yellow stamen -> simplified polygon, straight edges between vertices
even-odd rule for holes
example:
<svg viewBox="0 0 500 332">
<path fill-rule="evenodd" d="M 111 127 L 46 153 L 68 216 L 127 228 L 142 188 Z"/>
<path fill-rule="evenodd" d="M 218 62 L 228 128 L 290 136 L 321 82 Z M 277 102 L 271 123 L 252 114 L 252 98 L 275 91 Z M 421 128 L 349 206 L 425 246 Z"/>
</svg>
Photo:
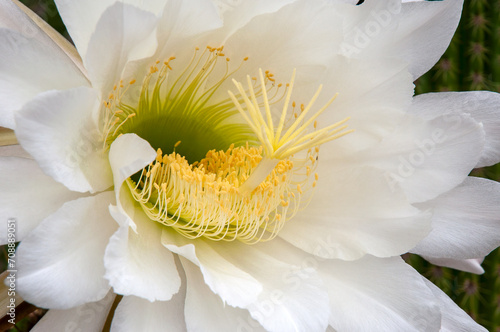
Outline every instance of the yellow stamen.
<svg viewBox="0 0 500 332">
<path fill-rule="evenodd" d="M 250 177 L 240 188 L 241 194 L 249 194 L 255 187 L 274 167 L 278 162 L 302 151 L 306 151 L 314 147 L 316 151 L 318 146 L 341 137 L 354 131 L 346 130 L 347 126 L 345 124 L 350 118 L 345 119 L 321 129 L 317 130 L 318 124 L 317 119 L 333 102 L 337 98 L 337 93 L 322 107 L 318 111 L 308 118 L 307 117 L 313 107 L 321 92 L 322 86 L 320 85 L 313 97 L 307 105 L 301 104 L 301 114 L 295 116 L 294 121 L 283 134 L 289 105 L 295 79 L 296 71 L 294 70 L 286 95 L 278 126 L 274 126 L 266 89 L 266 84 L 262 70 L 259 70 L 260 85 L 263 102 L 265 118 L 262 114 L 252 82 L 255 78 L 247 76 L 248 94 L 241 83 L 232 80 L 243 100 L 239 101 L 235 94 L 228 90 L 229 95 L 239 112 L 255 134 L 264 148 L 265 155 L 262 161 L 262 167 L 257 167 Z M 266 70 L 265 77 L 272 82 L 273 75 Z M 312 124 L 315 131 L 307 133 Z M 292 107 L 295 108 L 296 103 L 292 101 Z"/>
<path fill-rule="evenodd" d="M 291 160 L 278 161 L 274 168 L 256 187 L 251 196 L 244 196 L 239 193 L 239 185 L 247 180 L 251 173 L 262 163 L 262 148 L 232 146 L 226 151 L 209 151 L 204 159 L 195 165 L 190 165 L 185 158 L 175 152 L 164 156 L 159 148 L 155 162 L 145 169 L 136 184 L 130 178 L 127 182 L 136 201 L 140 203 L 146 213 L 150 218 L 173 228 L 190 239 L 202 236 L 215 240 L 238 240 L 249 243 L 272 239 L 282 227 L 284 222 L 296 213 L 300 205 L 300 196 L 295 196 L 292 191 L 296 187 L 300 189 L 300 185 L 292 184 L 293 176 L 297 169 Z"/>
</svg>

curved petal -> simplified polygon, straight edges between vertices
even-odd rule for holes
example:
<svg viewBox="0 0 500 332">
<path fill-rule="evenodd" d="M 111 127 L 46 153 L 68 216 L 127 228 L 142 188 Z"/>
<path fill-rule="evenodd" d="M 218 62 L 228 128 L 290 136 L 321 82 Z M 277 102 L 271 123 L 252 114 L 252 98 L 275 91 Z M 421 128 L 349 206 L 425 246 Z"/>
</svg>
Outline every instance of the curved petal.
<svg viewBox="0 0 500 332">
<path fill-rule="evenodd" d="M 184 320 L 184 298 L 183 294 L 177 294 L 169 301 L 158 301 L 150 302 L 141 298 L 133 296 L 125 296 L 120 302 L 114 314 L 110 332 L 125 332 L 148 331 L 157 331 L 182 332 L 186 331 L 186 324 Z"/>
<path fill-rule="evenodd" d="M 286 257 L 305 254 L 283 241 L 276 239 L 266 244 L 258 244 L 250 246 L 236 241 L 229 243 L 225 243 L 202 239 L 190 240 L 180 235 L 171 229 L 165 228 L 163 232 L 162 241 L 165 246 L 172 251 L 184 257 L 200 267 L 205 282 L 213 292 L 219 295 L 223 301 L 234 307 L 247 308 L 252 317 L 262 325 L 267 331 L 308 331 L 325 330 L 328 325 L 328 298 L 321 280 L 315 271 L 307 267 L 303 267 L 286 261 Z M 287 255 L 283 255 L 284 247 L 288 250 Z"/>
<path fill-rule="evenodd" d="M 274 13 L 288 4 L 295 2 L 297 0 L 276 0 L 272 1 L 264 0 L 246 0 L 240 1 L 224 0 L 220 0 L 215 2 L 223 18 L 224 24 L 224 28 L 218 33 L 224 36 L 229 36 L 257 16 L 269 13 Z M 225 42 L 225 37 L 221 39 Z M 275 27 L 279 27 L 278 23 Z"/>
<path fill-rule="evenodd" d="M 102 330 L 116 295 L 110 292 L 101 300 L 96 302 L 88 303 L 82 305 L 71 309 L 61 310 L 52 309 L 48 311 L 36 325 L 31 330 L 32 332 L 65 331 L 94 332 Z"/>
<path fill-rule="evenodd" d="M 149 143 L 135 134 L 126 134 L 119 137 L 111 144 L 109 155 L 109 160 L 113 173 L 113 181 L 116 195 L 117 209 L 122 212 L 123 217 L 117 217 L 119 223 L 122 219 L 126 220 L 126 213 L 122 208 L 120 196 L 123 192 L 127 192 L 128 189 L 124 187 L 122 188 L 124 181 L 145 167 L 155 159 L 157 154 L 156 153 Z M 128 226 L 130 224 L 124 221 L 119 224 Z M 130 226 L 136 229 L 132 220 Z M 129 202 L 127 199 L 125 202 Z"/>
<path fill-rule="evenodd" d="M 191 262 L 181 257 L 182 265 L 186 274 L 186 295 L 184 312 L 186 319 L 187 331 L 203 331 L 207 332 L 230 331 L 246 331 L 245 329 L 256 332 L 261 331 L 266 331 L 256 321 L 251 318 L 248 311 L 243 309 L 235 308 L 225 304 L 217 295 L 213 293 L 205 283 L 202 275 L 198 267 L 194 266 Z"/>
<path fill-rule="evenodd" d="M 152 56 L 156 50 L 157 44 L 156 37 L 154 33 L 154 29 L 157 23 L 157 17 L 151 13 L 121 2 L 116 2 L 104 11 L 95 28 L 95 31 L 90 38 L 86 55 L 83 59 L 93 86 L 100 91 L 101 96 L 106 97 L 112 92 L 113 85 L 118 84 L 124 72 L 125 66 L 129 62 Z"/>
<path fill-rule="evenodd" d="M 68 56 L 41 31 L 35 30 L 35 36 L 26 36 L 21 32 L 0 27 L 0 70 L 3 74 L 0 78 L 0 107 L 1 111 L 0 126 L 16 129 L 15 115 L 20 108 L 38 94 L 47 91 L 55 89 L 66 89 L 81 86 L 88 86 L 88 82 L 79 69 Z M 1 6 L 7 3 L 17 8 L 11 1 L 4 1 Z"/>
<path fill-rule="evenodd" d="M 33 23 L 45 33 L 54 43 L 58 45 L 61 50 L 66 54 L 86 77 L 86 71 L 83 65 L 81 58 L 73 44 L 69 40 L 64 37 L 57 31 L 45 21 L 30 9 L 18 0 L 12 0 L 12 2 L 20 8 Z M 33 31 L 34 27 L 31 25 L 23 25 L 23 31 L 26 32 L 30 30 Z M 18 15 L 13 15 L 10 13 L 10 19 Z M 19 19 L 17 16 L 16 24 L 19 24 Z M 32 23 L 28 21 L 26 24 Z M 6 21 L 2 19 L 3 23 Z M 40 36 L 41 39 L 45 37 Z M 6 4 L 9 6 L 9 3 Z"/>
<path fill-rule="evenodd" d="M 426 120 L 430 120 L 443 115 L 447 115 L 450 119 L 455 114 L 469 114 L 473 119 L 482 124 L 485 132 L 485 145 L 480 159 L 476 167 L 481 167 L 490 166 L 500 162 L 500 93 L 485 91 L 472 91 L 470 92 L 451 92 L 429 93 L 420 95 L 415 97 L 411 112 Z"/>
<path fill-rule="evenodd" d="M 4 223 L 13 218 L 16 222 L 16 241 L 21 241 L 45 218 L 56 211 L 66 202 L 79 198 L 81 194 L 69 191 L 66 187 L 56 182 L 51 178 L 43 173 L 35 161 L 31 159 L 12 157 L 0 157 L 0 183 L 2 183 L 2 189 L 0 192 L 0 220 Z M 0 244 L 7 244 L 7 227 L 1 227 L 0 232 Z"/>
<path fill-rule="evenodd" d="M 440 58 L 448 46 L 460 20 L 463 1 L 459 0 L 404 2 L 388 0 L 380 1 L 366 1 L 360 6 L 350 6 L 340 7 L 345 17 L 344 29 L 347 31 L 345 39 L 341 46 L 344 55 L 349 57 L 370 58 L 380 58 L 387 57 L 387 54 L 407 61 L 411 73 L 415 80 L 429 70 Z"/>
<path fill-rule="evenodd" d="M 424 257 L 429 263 L 436 265 L 455 269 L 471 273 L 478 274 L 482 274 L 485 272 L 481 265 L 484 258 L 480 259 L 469 259 L 459 260 L 447 258 L 442 258 Z"/>
<path fill-rule="evenodd" d="M 132 295 L 152 301 L 169 301 L 174 294 L 178 292 L 181 282 L 175 263 L 173 254 L 161 245 L 161 239 L 162 225 L 149 219 L 135 203 L 130 195 L 122 194 L 121 199 L 125 214 L 113 206 L 110 210 L 113 216 L 122 225 L 111 238 L 105 254 L 104 261 L 106 269 L 106 278 L 116 293 L 124 295 Z M 134 231 L 130 231 L 132 222 L 134 226 Z"/>
<path fill-rule="evenodd" d="M 423 279 L 426 285 L 432 292 L 437 301 L 442 315 L 441 328 L 440 332 L 486 332 L 487 330 L 483 327 L 479 325 L 465 312 L 458 306 L 440 289 L 431 282 L 424 278 Z M 425 316 L 419 317 L 424 320 Z"/>
<path fill-rule="evenodd" d="M 346 167 L 350 163 L 364 163 L 385 170 L 385 176 L 391 187 L 400 185 L 411 203 L 421 202 L 432 199 L 462 183 L 467 176 L 477 163 L 481 155 L 485 142 L 483 126 L 466 114 L 447 116 L 441 116 L 429 121 L 424 121 L 410 113 L 405 120 L 394 133 L 388 136 L 378 145 L 361 153 L 355 154 L 350 158 L 344 158 L 343 162 Z"/>
<path fill-rule="evenodd" d="M 400 55 L 410 63 L 410 71 L 416 79 L 431 69 L 444 53 L 448 47 L 457 28 L 460 20 L 463 4 L 463 0 L 446 0 L 439 2 L 423 2 L 425 1 L 403 3 L 401 10 L 401 14 L 398 29 L 394 36 L 397 40 L 396 46 L 391 47 L 392 51 Z M 394 39 L 392 39 L 389 45 L 394 45 Z"/>
<path fill-rule="evenodd" d="M 114 201 L 114 196 L 112 192 L 105 192 L 95 196 L 82 198 L 64 204 L 58 211 L 47 218 L 20 244 L 17 251 L 18 259 L 18 265 L 17 286 L 22 297 L 27 301 L 41 307 L 59 309 L 68 309 L 88 302 L 101 300 L 107 293 L 110 287 L 104 277 L 105 271 L 103 261 L 104 252 L 109 238 L 117 228 L 116 224 L 108 212 L 108 205 Z M 78 287 L 75 287 L 75 280 L 78 280 Z"/>
<path fill-rule="evenodd" d="M 430 229 L 430 214 L 421 211 L 411 206 L 398 186 L 391 186 L 385 178 L 382 171 L 366 167 L 340 170 L 332 169 L 332 163 L 320 161 L 318 170 L 319 180 L 312 199 L 307 208 L 288 221 L 280 232 L 278 236 L 311 254 L 326 258 L 338 258 L 348 260 L 358 259 L 364 255 L 369 254 L 381 257 L 388 257 L 405 253 L 429 233 Z"/>
<path fill-rule="evenodd" d="M 262 290 L 262 286 L 259 281 L 237 266 L 228 261 L 224 256 L 215 251 L 211 244 L 202 239 L 195 241 L 188 240 L 172 230 L 166 228 L 162 230 L 162 244 L 169 250 L 186 258 L 195 264 L 198 265 L 203 274 L 205 281 L 212 291 L 220 296 L 226 302 L 230 305 L 236 307 L 244 307 L 257 300 L 258 295 Z"/>
<path fill-rule="evenodd" d="M 163 301 L 170 300 L 179 289 L 181 281 L 176 268 L 173 255 L 161 245 L 161 235 L 162 225 L 149 219 L 133 199 L 128 188 L 122 184 L 128 178 L 149 164 L 156 157 L 156 153 L 147 142 L 134 134 L 126 134 L 117 138 L 111 146 L 109 156 L 113 172 L 117 205 L 110 208 L 111 213 L 120 226 L 117 232 L 113 235 L 107 248 L 105 257 L 106 277 L 116 292 L 125 295 L 132 295 L 144 298 L 150 301 L 158 300 Z"/>
<path fill-rule="evenodd" d="M 335 260 L 324 261 L 317 265 L 328 289 L 331 302 L 330 324 L 336 331 L 439 331 L 441 321 L 441 317 L 436 300 L 423 281 L 421 276 L 399 257 L 380 259 L 368 256 L 359 260 L 350 262 Z"/>
<path fill-rule="evenodd" d="M 102 136 L 92 118 L 92 114 L 100 105 L 94 90 L 84 87 L 74 89 L 59 91 L 51 91 L 40 94 L 27 104 L 16 115 L 17 127 L 16 134 L 20 143 L 37 161 L 44 172 L 73 191 L 84 192 L 88 191 L 95 192 L 104 190 L 112 186 L 112 177 L 107 154 L 103 147 Z"/>
<path fill-rule="evenodd" d="M 84 58 L 87 52 L 89 42 L 95 30 L 99 20 L 107 8 L 114 4 L 117 0 L 90 0 L 83 2 L 76 0 L 55 0 L 58 10 L 71 37 L 77 47 L 79 54 Z M 146 1 L 140 0 L 125 0 L 120 2 L 129 4 L 159 16 L 168 0 L 150 0 Z"/>
<path fill-rule="evenodd" d="M 458 259 L 459 260 L 483 257 L 500 245 L 500 207 L 498 203 L 500 199 L 500 183 L 481 178 L 469 177 L 458 187 L 428 202 L 421 204 L 421 208 L 433 209 L 432 230 L 429 235 L 411 251 L 425 257 Z"/>
<path fill-rule="evenodd" d="M 295 67 L 297 71 L 294 98 L 297 98 L 297 93 L 310 98 L 317 88 L 318 82 L 323 83 L 321 79 L 325 71 L 331 63 L 338 46 L 334 41 L 342 38 L 341 22 L 332 8 L 322 1 L 311 1 L 299 0 L 280 8 L 275 12 L 262 14 L 255 17 L 227 38 L 224 42 L 224 54 L 237 63 L 242 62 L 241 68 L 231 76 L 238 81 L 246 82 L 246 75 L 256 76 L 259 69 L 268 70 L 274 75 L 278 83 L 285 83 L 289 80 Z M 220 89 L 226 99 L 228 89 L 234 90 L 234 84 L 229 80 Z M 326 100 L 330 99 L 336 91 L 331 91 Z M 295 100 L 300 104 L 309 100 Z M 212 38 L 217 39 L 218 30 Z M 305 85 L 307 91 L 302 91 Z M 314 82 L 313 86 L 306 86 Z M 249 58 L 243 62 L 243 58 Z"/>
<path fill-rule="evenodd" d="M 172 0 L 168 2 L 163 11 L 163 15 L 158 25 L 158 40 L 162 47 L 162 52 L 170 52 L 173 50 L 168 50 L 168 45 L 171 40 L 180 40 L 192 37 L 220 27 L 222 26 L 222 21 L 213 0 L 190 0 L 189 2 L 180 0 Z M 198 45 L 203 47 L 208 45 Z"/>
</svg>

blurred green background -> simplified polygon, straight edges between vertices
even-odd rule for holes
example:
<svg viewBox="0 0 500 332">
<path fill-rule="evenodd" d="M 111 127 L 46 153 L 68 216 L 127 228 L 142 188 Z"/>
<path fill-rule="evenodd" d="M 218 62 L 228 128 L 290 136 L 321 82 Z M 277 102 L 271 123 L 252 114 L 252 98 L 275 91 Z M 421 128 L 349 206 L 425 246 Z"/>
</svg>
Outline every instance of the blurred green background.
<svg viewBox="0 0 500 332">
<path fill-rule="evenodd" d="M 432 70 L 416 82 L 416 94 L 439 91 L 454 91 L 487 90 L 500 92 L 500 0 L 465 0 L 464 12 L 457 32 L 448 50 L 443 57 Z M 483 265 L 486 272 L 482 275 L 474 275 L 432 265 L 415 255 L 405 255 L 405 260 L 442 289 L 479 323 L 486 327 L 490 331 L 500 332 L 500 253 L 497 249 L 487 257 Z M 64 26 L 57 12 L 57 8 L 52 0 L 20 0 L 65 36 L 69 38 Z M 29 331 L 36 321 L 43 315 L 44 311 L 37 309 L 20 322 L 10 331 Z M 500 164 L 495 166 L 476 170 L 471 175 L 500 180 Z M 5 261 L 0 260 L 0 268 L 5 271 Z M 0 256 L 6 256 L 5 248 L 1 249 Z"/>
</svg>

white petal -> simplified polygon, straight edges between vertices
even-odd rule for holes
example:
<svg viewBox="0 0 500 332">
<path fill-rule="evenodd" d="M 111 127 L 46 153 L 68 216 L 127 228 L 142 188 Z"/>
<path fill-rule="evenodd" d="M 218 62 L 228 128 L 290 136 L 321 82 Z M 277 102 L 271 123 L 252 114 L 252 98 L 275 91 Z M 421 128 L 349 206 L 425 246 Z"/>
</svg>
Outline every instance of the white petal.
<svg viewBox="0 0 500 332">
<path fill-rule="evenodd" d="M 398 29 L 396 33 L 397 44 L 393 38 L 390 42 L 392 52 L 401 52 L 400 55 L 410 62 L 410 71 L 416 79 L 432 68 L 442 56 L 449 45 L 457 27 L 460 19 L 463 4 L 463 0 L 447 0 L 439 2 L 429 2 L 425 1 L 404 3 L 402 6 Z"/>
<path fill-rule="evenodd" d="M 12 157 L 0 157 L 0 183 L 2 183 L 2 191 L 0 191 L 0 219 L 4 224 L 10 219 L 15 219 L 16 223 L 16 241 L 22 241 L 41 221 L 61 207 L 65 202 L 73 200 L 81 196 L 79 193 L 72 192 L 43 173 L 35 161 L 31 159 Z M 1 227 L 0 232 L 0 244 L 7 244 L 7 227 Z"/>
<path fill-rule="evenodd" d="M 121 205 L 120 195 L 123 189 L 127 192 L 128 188 L 122 188 L 124 181 L 145 167 L 156 158 L 156 153 L 149 143 L 135 134 L 126 134 L 115 139 L 110 148 L 109 159 L 113 174 L 113 179 L 116 196 L 117 206 L 118 210 L 122 211 L 121 215 L 124 220 L 128 219 Z M 129 225 L 125 220 L 120 225 Z"/>
<path fill-rule="evenodd" d="M 75 43 L 80 54 L 85 57 L 90 39 L 95 30 L 99 20 L 107 8 L 114 4 L 117 0 L 90 0 L 83 2 L 76 0 L 55 0 L 59 12 L 72 39 Z M 139 8 L 150 12 L 158 16 L 168 1 L 166 0 L 150 0 L 146 1 L 140 0 L 125 0 L 121 2 L 133 5 Z"/>
<path fill-rule="evenodd" d="M 181 258 L 182 265 L 186 274 L 186 289 L 185 310 L 186 324 L 188 331 L 203 331 L 207 332 L 232 331 L 245 331 L 246 328 L 252 331 L 266 331 L 256 321 L 251 318 L 247 310 L 232 307 L 224 304 L 220 297 L 213 293 L 205 283 L 199 268 L 194 265 L 185 259 Z"/>
<path fill-rule="evenodd" d="M 347 154 L 352 153 L 375 146 L 385 137 L 394 132 L 403 121 L 407 108 L 411 105 L 414 88 L 405 63 L 394 59 L 350 59 L 340 56 L 336 56 L 329 65 L 328 69 L 321 81 L 325 84 L 322 95 L 329 98 L 338 93 L 336 98 L 329 108 L 318 120 L 318 127 L 324 127 L 349 117 L 348 128 L 356 131 L 339 140 L 324 144 L 321 148 L 320 159 L 331 159 L 341 163 Z M 321 107 L 325 102 L 318 102 L 316 107 Z"/>
<path fill-rule="evenodd" d="M 43 221 L 18 247 L 18 266 L 17 284 L 20 294 L 27 301 L 43 308 L 68 309 L 85 303 L 102 299 L 107 293 L 109 289 L 108 283 L 104 278 L 104 271 L 103 256 L 109 238 L 118 227 L 109 214 L 107 206 L 115 200 L 112 192 L 105 192 L 95 196 L 83 198 L 66 203 L 55 213 Z"/>
<path fill-rule="evenodd" d="M 73 62 L 86 77 L 86 71 L 83 65 L 81 58 L 73 44 L 45 21 L 41 18 L 29 8 L 18 0 L 11 0 L 16 6 L 23 11 L 29 19 L 27 22 L 23 22 L 24 18 L 20 19 L 11 13 L 9 13 L 11 21 L 15 16 L 17 20 L 15 24 L 19 25 L 20 21 L 24 23 L 21 32 L 31 35 L 30 30 L 32 31 L 37 27 L 47 35 Z M 11 23 L 7 26 L 11 28 L 12 22 L 8 22 Z M 37 36 L 41 39 L 46 37 Z M 37 25 L 35 27 L 31 25 L 31 24 Z M 16 30 L 19 31 L 18 25 Z M 9 6 L 8 2 L 6 6 Z M 2 19 L 2 21 L 6 21 Z"/>
<path fill-rule="evenodd" d="M 463 271 L 476 274 L 482 274 L 485 272 L 480 263 L 485 259 L 469 259 L 459 260 L 447 258 L 440 258 L 424 257 L 426 260 L 435 265 L 451 268 Z"/>
<path fill-rule="evenodd" d="M 307 90 L 318 89 L 317 82 L 323 83 L 321 79 L 332 59 L 338 46 L 334 41 L 342 38 L 341 25 L 334 11 L 322 1 L 297 1 L 289 5 L 283 6 L 275 13 L 258 15 L 224 41 L 224 53 L 236 63 L 247 57 L 240 70 L 233 75 L 236 80 L 246 82 L 246 75 L 257 76 L 259 68 L 272 71 L 279 83 L 289 82 L 294 67 L 297 69 L 297 73 L 294 97 L 300 92 L 302 96 L 310 96 L 309 91 L 305 92 L 301 91 L 304 85 L 315 83 Z M 233 82 L 227 82 L 228 89 L 234 90 Z M 336 91 L 329 91 L 330 95 L 326 99 L 330 99 Z M 300 104 L 309 100 L 296 100 Z M 225 92 L 226 88 L 220 88 Z"/>
<path fill-rule="evenodd" d="M 410 114 L 392 135 L 387 136 L 379 145 L 359 154 L 353 155 L 352 159 L 346 158 L 342 161 L 347 165 L 351 162 L 359 163 L 364 161 L 368 164 L 386 171 L 385 177 L 391 186 L 400 185 L 405 192 L 410 202 L 422 202 L 433 198 L 453 188 L 461 183 L 478 162 L 484 145 L 484 132 L 482 126 L 466 114 L 461 115 L 441 116 L 429 121 L 422 120 Z"/>
<path fill-rule="evenodd" d="M 33 332 L 61 331 L 95 332 L 102 330 L 116 295 L 111 292 L 110 291 L 103 299 L 97 302 L 87 303 L 71 309 L 61 310 L 49 310 L 37 324 L 30 330 Z"/>
<path fill-rule="evenodd" d="M 448 115 L 451 119 L 454 114 L 469 114 L 473 119 L 482 124 L 485 131 L 485 146 L 480 159 L 476 167 L 481 167 L 490 166 L 500 162 L 500 94 L 487 91 L 473 91 L 469 92 L 448 92 L 423 94 L 415 97 L 412 107 L 412 112 L 422 118 L 430 120 L 442 115 Z"/>
<path fill-rule="evenodd" d="M 440 332 L 486 332 L 487 330 L 483 327 L 479 325 L 465 312 L 458 306 L 441 290 L 431 282 L 424 278 L 427 287 L 431 290 L 438 302 L 442 317 Z M 422 315 L 419 319 L 425 320 L 426 317 Z"/>
<path fill-rule="evenodd" d="M 360 6 L 347 6 L 342 9 L 346 19 L 344 31 L 346 31 L 345 40 L 341 46 L 343 50 L 343 54 L 350 57 L 371 58 L 387 57 L 388 54 L 403 59 L 409 63 L 412 75 L 415 80 L 430 69 L 439 59 L 447 48 L 456 29 L 460 18 L 463 1 L 457 0 L 451 0 L 431 2 L 425 1 L 402 3 L 396 1 L 384 0 L 382 1 L 366 1 Z"/>
<path fill-rule="evenodd" d="M 470 259 L 485 256 L 500 245 L 500 207 L 498 203 L 500 199 L 500 183 L 481 178 L 469 177 L 458 187 L 442 195 L 431 201 L 421 204 L 421 208 L 433 209 L 432 232 L 411 251 L 425 257 L 461 259 Z"/>
<path fill-rule="evenodd" d="M 224 23 L 224 27 L 222 30 L 222 35 L 228 36 L 246 24 L 257 16 L 269 13 L 274 13 L 288 4 L 297 1 L 295 0 L 277 0 L 273 1 L 263 0 L 230 1 L 220 0 L 218 1 L 214 1 L 223 17 Z M 279 24 L 276 24 L 275 28 L 279 28 Z"/>
<path fill-rule="evenodd" d="M 248 309 L 251 316 L 263 326 L 267 331 L 315 331 L 325 330 L 328 325 L 328 299 L 321 280 L 314 270 L 287 262 L 287 258 L 293 257 L 298 250 L 285 242 L 277 239 L 265 244 L 248 245 L 235 241 L 230 243 L 218 242 L 202 239 L 190 240 L 165 227 L 162 239 L 164 245 L 172 251 L 181 255 L 200 267 L 205 283 L 229 305 Z M 282 253 L 287 250 L 286 256 Z"/>
<path fill-rule="evenodd" d="M 37 161 L 44 172 L 63 184 L 71 190 L 83 192 L 89 191 L 93 192 L 105 190 L 112 185 L 112 177 L 107 154 L 103 148 L 102 138 L 92 117 L 92 113 L 98 109 L 99 103 L 95 91 L 89 88 L 82 87 L 63 91 L 51 91 L 40 94 L 27 104 L 16 115 L 17 128 L 16 135 L 21 144 Z"/>
<path fill-rule="evenodd" d="M 171 251 L 185 257 L 195 264 L 199 266 L 203 274 L 205 281 L 212 291 L 222 297 L 225 302 L 234 307 L 244 307 L 257 300 L 258 295 L 262 290 L 262 286 L 256 279 L 240 268 L 231 263 L 211 246 L 212 243 L 201 239 L 194 241 L 188 240 L 174 231 L 164 227 L 162 234 L 162 244 Z"/>
<path fill-rule="evenodd" d="M 115 219 L 126 219 L 118 222 L 122 225 L 112 237 L 107 248 L 104 260 L 106 269 L 106 277 L 116 293 L 124 295 L 132 295 L 152 301 L 166 301 L 171 299 L 174 294 L 178 292 L 181 283 L 172 253 L 161 245 L 161 234 L 163 226 L 147 217 L 140 207 L 136 205 L 128 191 L 124 190 L 121 197 L 123 212 L 113 206 L 111 212 Z M 135 227 L 134 231 L 129 231 L 131 222 Z"/>
<path fill-rule="evenodd" d="M 373 255 L 381 257 L 387 257 L 401 254 L 406 252 L 430 232 L 430 215 L 411 206 L 398 186 L 391 187 L 381 171 L 367 167 L 345 170 L 334 170 L 333 163 L 320 161 L 318 170 L 319 180 L 312 200 L 307 207 L 286 223 L 279 236 L 294 245 L 312 254 L 327 258 L 337 258 L 349 260 L 358 259 L 367 253 Z"/>
<path fill-rule="evenodd" d="M 170 0 L 164 8 L 163 15 L 158 26 L 158 39 L 159 43 L 164 43 L 170 39 L 185 39 L 221 27 L 222 23 L 213 0 L 192 0 L 188 2 L 180 0 Z M 172 50 L 168 50 L 166 44 L 162 44 L 163 52 L 172 52 Z M 200 46 L 202 47 L 209 45 Z"/>
<path fill-rule="evenodd" d="M 98 22 L 94 33 L 90 39 L 87 52 L 84 58 L 84 63 L 93 86 L 101 91 L 102 95 L 105 97 L 112 92 L 112 87 L 120 81 L 125 67 L 128 62 L 152 56 L 157 47 L 156 36 L 152 33 L 156 25 L 157 18 L 154 14 L 141 10 L 134 6 L 117 2 L 105 10 Z"/>
<path fill-rule="evenodd" d="M 426 286 L 419 274 L 398 257 L 382 259 L 367 256 L 362 259 L 351 262 L 346 262 L 338 260 L 330 260 L 319 263 L 320 270 L 328 289 L 331 301 L 330 325 L 339 331 L 439 331 L 441 318 L 438 307 L 433 295 Z"/>
<path fill-rule="evenodd" d="M 3 74 L 0 78 L 0 107 L 1 111 L 0 126 L 16 129 L 15 113 L 27 102 L 41 92 L 56 89 L 65 89 L 88 85 L 88 82 L 74 63 L 65 53 L 40 30 L 33 31 L 34 36 L 25 36 L 22 32 L 0 28 L 0 70 Z M 26 28 L 30 30 L 30 24 Z M 8 1 L 1 4 L 7 3 L 12 4 Z"/>
<path fill-rule="evenodd" d="M 180 332 L 187 331 L 184 319 L 184 294 L 177 294 L 169 301 L 160 301 L 150 302 L 144 299 L 133 296 L 125 296 L 120 302 L 114 314 L 113 320 L 111 328 L 111 332 L 126 332 L 149 331 L 154 332 L 158 331 Z"/>
</svg>

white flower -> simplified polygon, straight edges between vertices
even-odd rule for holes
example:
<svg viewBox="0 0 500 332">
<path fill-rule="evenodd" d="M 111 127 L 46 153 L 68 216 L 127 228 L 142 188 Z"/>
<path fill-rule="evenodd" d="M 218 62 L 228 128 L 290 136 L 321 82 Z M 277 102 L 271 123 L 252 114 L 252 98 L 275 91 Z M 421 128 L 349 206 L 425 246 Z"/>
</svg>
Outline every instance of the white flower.
<svg viewBox="0 0 500 332">
<path fill-rule="evenodd" d="M 0 3 L 0 124 L 13 129 L 28 157 L 1 157 L 1 219 L 15 218 L 18 222 L 18 290 L 29 303 L 51 309 L 34 330 L 55 332 L 75 325 L 88 332 L 101 330 L 116 293 L 123 296 L 114 314 L 112 331 L 426 331 L 483 330 L 437 288 L 404 263 L 398 255 L 411 251 L 439 264 L 479 270 L 477 261 L 500 244 L 499 210 L 500 186 L 494 182 L 467 176 L 473 168 L 495 164 L 500 160 L 498 94 L 488 92 L 427 94 L 413 98 L 413 81 L 432 67 L 445 50 L 458 23 L 462 2 L 449 0 L 441 2 L 369 1 L 355 7 L 356 1 L 289 0 L 229 1 L 85 1 L 55 0 L 78 52 L 15 1 Z M 228 152 L 209 155 L 202 160 L 210 148 Z M 6 226 L 0 232 L 6 244 Z"/>
</svg>

